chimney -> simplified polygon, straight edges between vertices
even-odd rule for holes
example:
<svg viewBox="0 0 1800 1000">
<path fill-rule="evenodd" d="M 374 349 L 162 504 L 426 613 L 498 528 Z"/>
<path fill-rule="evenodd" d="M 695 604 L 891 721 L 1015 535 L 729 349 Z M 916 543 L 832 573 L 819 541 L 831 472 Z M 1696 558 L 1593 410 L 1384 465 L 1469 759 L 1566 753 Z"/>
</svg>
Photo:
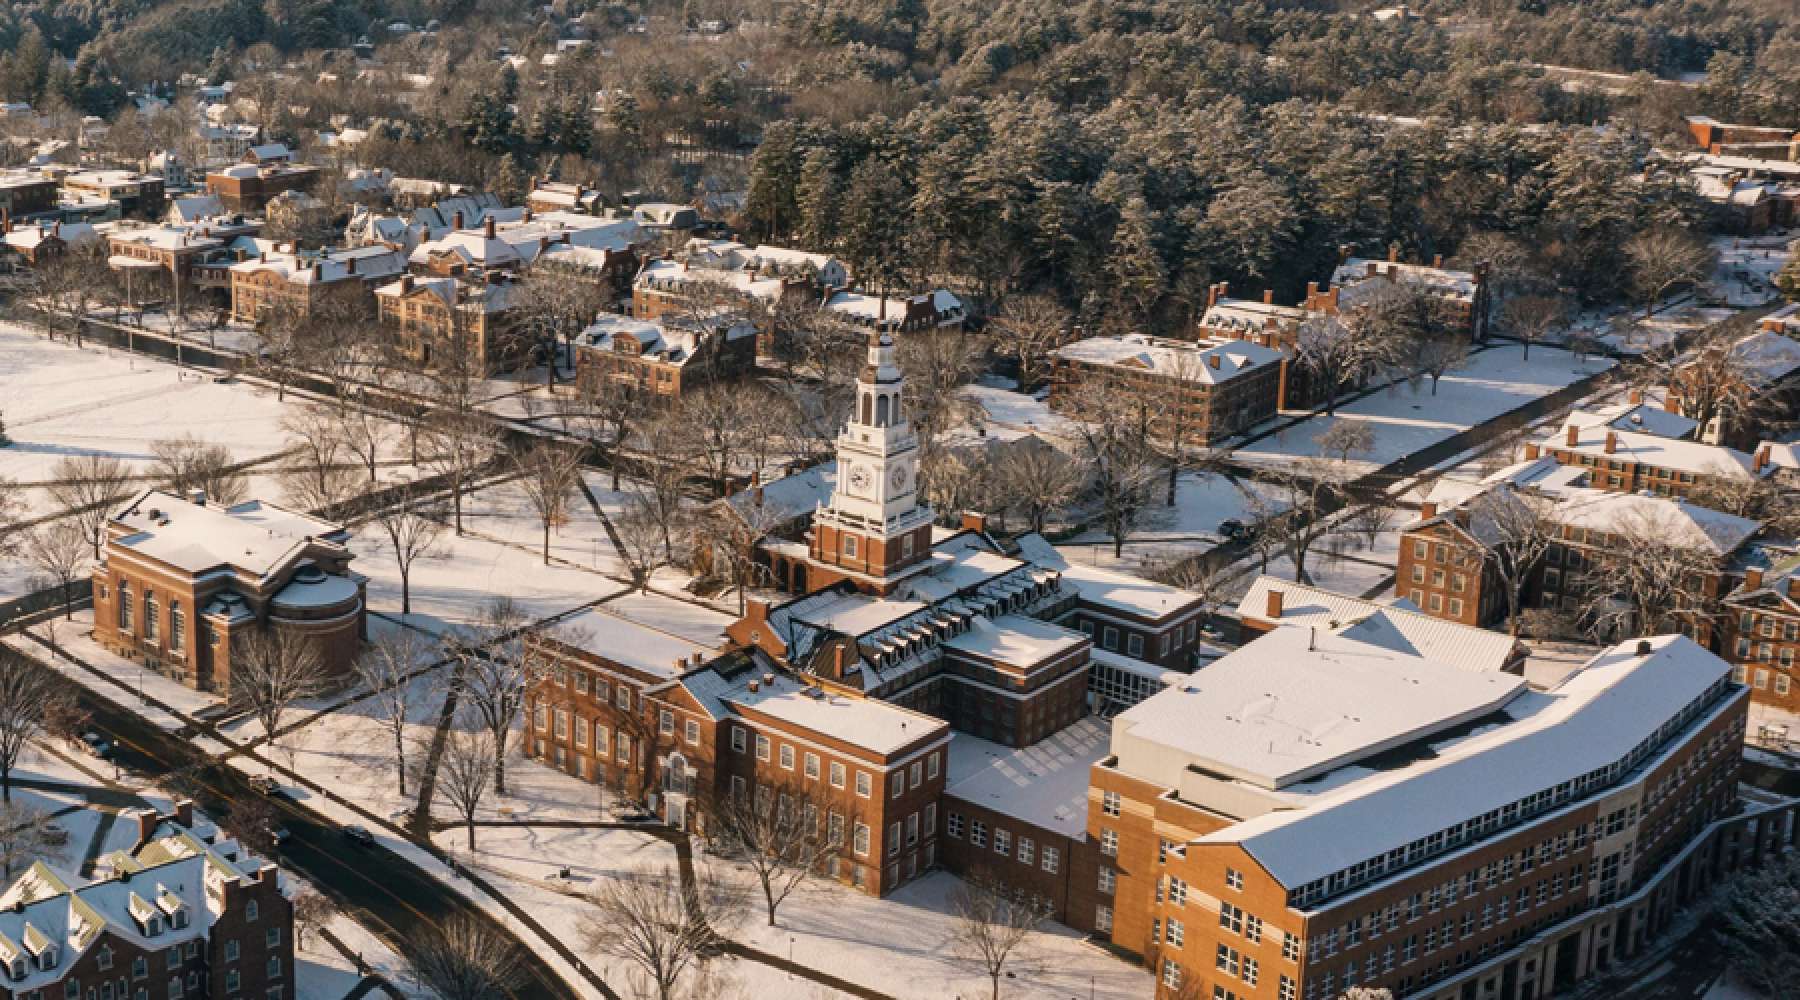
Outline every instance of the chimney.
<svg viewBox="0 0 1800 1000">
<path fill-rule="evenodd" d="M 1230 297 L 1230 288 L 1229 281 L 1222 281 L 1218 283 L 1219 291 L 1219 298 L 1223 299 Z"/>
<path fill-rule="evenodd" d="M 1271 588 L 1266 594 L 1266 618 L 1273 620 L 1279 620 L 1283 612 L 1283 602 L 1284 596 L 1282 590 Z"/>
<path fill-rule="evenodd" d="M 1636 645 L 1636 656 L 1643 657 L 1651 655 L 1652 651 L 1651 643 L 1646 639 L 1639 639 Z"/>
<path fill-rule="evenodd" d="M 1438 508 L 1437 502 L 1428 500 L 1422 502 L 1420 506 L 1420 520 L 1428 520 L 1437 516 Z"/>
<path fill-rule="evenodd" d="M 312 267 L 313 275 L 314 280 L 322 280 L 323 276 L 322 261 L 315 261 Z"/>
<path fill-rule="evenodd" d="M 1389 263 L 1397 263 L 1400 246 L 1399 241 L 1392 241 L 1388 247 L 1388 254 L 1387 259 Z"/>
<path fill-rule="evenodd" d="M 403 274 L 400 279 L 400 290 L 402 295 L 410 293 L 413 289 L 414 283 L 414 277 L 410 274 Z"/>
<path fill-rule="evenodd" d="M 1606 454 L 1611 454 L 1615 453 L 1617 447 L 1616 434 L 1613 430 L 1607 430 L 1603 447 Z"/>
<path fill-rule="evenodd" d="M 1338 261 L 1340 265 L 1346 263 L 1350 257 L 1352 252 L 1352 248 L 1350 244 L 1340 244 L 1338 251 Z"/>
<path fill-rule="evenodd" d="M 484 219 L 484 236 L 489 239 L 493 239 L 496 234 L 495 219 L 490 215 Z"/>
<path fill-rule="evenodd" d="M 1273 288 L 1265 288 L 1263 295 L 1263 303 L 1266 305 L 1273 305 Z"/>
<path fill-rule="evenodd" d="M 1433 255 L 1432 267 L 1435 269 L 1442 269 L 1443 263 L 1443 255 L 1438 253 Z"/>
<path fill-rule="evenodd" d="M 182 799 L 174 802 L 174 813 L 175 821 L 184 827 L 193 827 L 193 803 L 191 799 Z"/>
<path fill-rule="evenodd" d="M 1540 446 L 1534 442 L 1532 443 L 1527 443 L 1524 448 L 1524 456 L 1527 461 L 1534 461 L 1540 458 L 1541 454 Z"/>
<path fill-rule="evenodd" d="M 690 654 L 689 663 L 691 667 L 700 667 L 704 661 L 704 655 L 699 651 L 695 651 Z"/>
<path fill-rule="evenodd" d="M 845 650 L 844 645 L 840 643 L 834 647 L 832 677 L 839 680 L 843 679 L 845 670 L 844 654 Z"/>
<path fill-rule="evenodd" d="M 966 510 L 961 516 L 962 531 L 985 532 L 986 528 L 986 514 Z"/>
<path fill-rule="evenodd" d="M 1681 400 L 1679 390 L 1672 386 L 1665 395 L 1665 411 L 1670 413 L 1681 414 Z"/>
<path fill-rule="evenodd" d="M 53 224 L 51 231 L 52 236 L 60 238 L 60 233 L 62 224 L 60 219 Z"/>
<path fill-rule="evenodd" d="M 1217 282 L 1209 285 L 1207 292 L 1207 307 L 1210 308 L 1216 304 L 1219 296 L 1219 290 Z"/>
<path fill-rule="evenodd" d="M 357 258 L 353 256 L 348 256 L 345 261 L 348 275 L 357 275 Z"/>
<path fill-rule="evenodd" d="M 524 209 L 522 217 L 525 222 L 531 222 L 534 216 L 533 210 L 528 204 Z"/>
<path fill-rule="evenodd" d="M 1764 572 L 1761 567 L 1750 567 L 1746 571 L 1744 586 L 1747 590 L 1753 591 L 1762 588 Z"/>
<path fill-rule="evenodd" d="M 1791 600 L 1800 600 L 1800 574 L 1790 574 L 1787 579 L 1786 590 L 1786 596 Z"/>
<path fill-rule="evenodd" d="M 267 251 L 259 251 L 259 261 L 265 263 L 267 262 Z"/>
<path fill-rule="evenodd" d="M 135 816 L 138 826 L 138 843 L 143 843 L 149 840 L 161 820 L 156 810 L 152 808 L 137 810 Z"/>
<path fill-rule="evenodd" d="M 1566 426 L 1566 445 L 1570 447 L 1577 446 L 1579 439 L 1579 427 L 1572 423 Z"/>
<path fill-rule="evenodd" d="M 1365 262 L 1365 276 L 1372 277 L 1378 273 L 1378 265 L 1376 261 L 1370 260 Z"/>
<path fill-rule="evenodd" d="M 1311 300 L 1315 297 L 1318 291 L 1318 283 L 1315 281 L 1308 281 L 1306 288 L 1306 301 L 1310 304 Z"/>
<path fill-rule="evenodd" d="M 1214 351 L 1207 355 L 1207 359 L 1209 366 L 1215 370 L 1220 369 L 1221 365 L 1220 356 L 1218 352 Z"/>
<path fill-rule="evenodd" d="M 1643 401 L 1643 394 L 1641 389 L 1633 388 L 1628 395 L 1628 400 L 1631 405 L 1641 405 Z"/>
<path fill-rule="evenodd" d="M 464 227 L 464 214 L 460 211 L 453 212 L 453 230 L 462 230 Z"/>
<path fill-rule="evenodd" d="M 206 494 L 204 489 L 196 488 L 188 490 L 188 499 L 196 506 L 202 507 L 206 506 Z"/>
<path fill-rule="evenodd" d="M 1758 446 L 1753 458 L 1753 473 L 1760 474 L 1770 461 L 1771 446 L 1766 442 Z"/>
<path fill-rule="evenodd" d="M 539 240 L 539 252 L 542 253 L 548 250 L 552 241 L 548 235 L 540 235 Z"/>
</svg>

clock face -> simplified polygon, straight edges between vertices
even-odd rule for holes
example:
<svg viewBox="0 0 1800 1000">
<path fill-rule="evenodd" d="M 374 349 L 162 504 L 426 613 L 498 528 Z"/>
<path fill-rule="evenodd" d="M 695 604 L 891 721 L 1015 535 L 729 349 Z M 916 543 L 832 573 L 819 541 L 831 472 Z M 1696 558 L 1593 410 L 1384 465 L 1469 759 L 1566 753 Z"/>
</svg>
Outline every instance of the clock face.
<svg viewBox="0 0 1800 1000">
<path fill-rule="evenodd" d="M 853 492 L 860 493 L 866 492 L 871 484 L 872 478 L 868 468 L 861 466 L 853 466 L 848 477 L 848 482 Z"/>
<path fill-rule="evenodd" d="M 903 466 L 897 466 L 893 470 L 890 476 L 890 481 L 894 489 L 899 490 L 904 489 L 907 481 L 907 469 Z"/>
</svg>

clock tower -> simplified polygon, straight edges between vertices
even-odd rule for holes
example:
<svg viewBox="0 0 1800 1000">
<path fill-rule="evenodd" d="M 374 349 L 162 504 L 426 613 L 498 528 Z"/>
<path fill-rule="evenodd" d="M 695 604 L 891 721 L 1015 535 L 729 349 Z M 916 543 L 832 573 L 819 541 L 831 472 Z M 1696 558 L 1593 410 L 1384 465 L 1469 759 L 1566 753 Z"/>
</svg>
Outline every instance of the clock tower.
<svg viewBox="0 0 1800 1000">
<path fill-rule="evenodd" d="M 859 376 L 853 414 L 837 440 L 837 482 L 829 504 L 815 514 L 810 546 L 812 590 L 846 578 L 872 592 L 883 595 L 930 555 L 932 513 L 917 500 L 918 446 L 903 405 L 904 380 L 896 363 L 892 337 L 880 332 L 869 339 L 867 364 Z"/>
</svg>

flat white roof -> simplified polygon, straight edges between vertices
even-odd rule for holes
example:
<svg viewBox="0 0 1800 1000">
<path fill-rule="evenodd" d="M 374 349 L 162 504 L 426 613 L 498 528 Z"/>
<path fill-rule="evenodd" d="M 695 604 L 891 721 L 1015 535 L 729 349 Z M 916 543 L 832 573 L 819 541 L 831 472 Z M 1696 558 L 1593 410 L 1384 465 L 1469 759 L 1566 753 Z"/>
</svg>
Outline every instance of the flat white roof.
<svg viewBox="0 0 1800 1000">
<path fill-rule="evenodd" d="M 1315 629 L 1279 628 L 1191 674 L 1181 686 L 1169 687 L 1115 718 L 1115 733 L 1183 754 L 1191 767 L 1268 789 L 1278 789 L 1495 711 L 1527 688 L 1523 677 L 1504 673 L 1476 672 Z"/>
<path fill-rule="evenodd" d="M 344 532 L 341 526 L 253 499 L 227 508 L 209 504 L 203 507 L 159 490 L 147 490 L 125 503 L 111 519 L 131 531 L 111 542 L 194 574 L 226 564 L 260 578 L 285 565 L 286 557 L 310 539 L 328 541 Z"/>
<path fill-rule="evenodd" d="M 858 593 L 821 603 L 802 603 L 794 606 L 791 615 L 794 620 L 843 635 L 858 636 L 874 631 L 929 608 L 925 602 L 872 597 Z"/>
<path fill-rule="evenodd" d="M 1083 635 L 1056 625 L 1021 615 L 1006 615 L 992 620 L 977 615 L 971 620 L 969 630 L 946 641 L 944 647 L 1002 663 L 1027 667 L 1073 651 L 1088 642 Z"/>
<path fill-rule="evenodd" d="M 1084 839 L 1091 766 L 1109 754 L 1109 741 L 1105 722 L 1088 715 L 1072 725 L 1029 747 L 1015 748 L 958 733 L 950 745 L 945 795 L 1078 840 Z"/>
<path fill-rule="evenodd" d="M 1083 599 L 1094 604 L 1119 610 L 1143 618 L 1156 620 L 1197 603 L 1202 599 L 1197 594 L 1135 576 L 1070 561 L 1040 535 L 1030 534 L 1017 539 L 1021 558 L 1062 574 L 1064 583 L 1077 589 Z"/>
<path fill-rule="evenodd" d="M 1515 640 L 1503 634 L 1433 618 L 1411 607 L 1362 599 L 1264 575 L 1255 580 L 1236 608 L 1239 619 L 1267 621 L 1268 594 L 1280 591 L 1283 604 L 1279 625 L 1323 629 L 1399 652 L 1405 652 L 1464 670 L 1499 671 L 1515 658 Z"/>
<path fill-rule="evenodd" d="M 948 726 L 939 720 L 886 702 L 828 691 L 804 683 L 782 670 L 744 669 L 730 676 L 715 670 L 702 670 L 688 675 L 682 683 L 717 716 L 717 708 L 766 716 L 798 731 L 826 737 L 887 757 L 927 735 L 947 732 Z"/>
<path fill-rule="evenodd" d="M 608 605 L 598 605 L 561 619 L 557 624 L 556 636 L 560 641 L 588 651 L 622 665 L 671 679 L 694 667 L 691 657 L 699 653 L 703 662 L 717 654 L 720 643 L 702 644 L 654 625 L 626 617 Z"/>
<path fill-rule="evenodd" d="M 1275 811 L 1196 839 L 1200 843 L 1239 843 L 1285 887 L 1296 888 L 1536 793 L 1573 780 L 1622 760 L 1640 743 L 1729 674 L 1729 665 L 1684 636 L 1649 638 L 1650 654 L 1637 656 L 1635 639 L 1602 652 L 1552 690 L 1523 696 L 1504 713 L 1504 725 L 1433 748 L 1433 755 L 1403 768 L 1377 772 L 1324 793 L 1308 808 Z"/>
</svg>

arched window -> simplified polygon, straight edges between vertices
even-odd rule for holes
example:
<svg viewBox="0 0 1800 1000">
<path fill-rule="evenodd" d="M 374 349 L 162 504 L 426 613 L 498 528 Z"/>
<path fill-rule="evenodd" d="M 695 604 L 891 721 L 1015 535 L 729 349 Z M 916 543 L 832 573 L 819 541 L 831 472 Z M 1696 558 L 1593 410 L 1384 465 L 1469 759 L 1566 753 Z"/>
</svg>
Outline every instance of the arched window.
<svg viewBox="0 0 1800 1000">
<path fill-rule="evenodd" d="M 879 427 L 884 427 L 888 424 L 889 410 L 889 400 L 887 395 L 883 394 L 878 397 L 876 401 L 876 416 L 875 425 Z"/>
<path fill-rule="evenodd" d="M 123 631 L 128 631 L 132 630 L 133 608 L 131 589 L 128 581 L 121 581 L 117 587 L 118 597 L 118 628 Z"/>
<path fill-rule="evenodd" d="M 664 770 L 664 790 L 673 794 L 687 794 L 687 763 L 684 756 L 678 752 L 672 752 L 667 758 Z"/>
</svg>

